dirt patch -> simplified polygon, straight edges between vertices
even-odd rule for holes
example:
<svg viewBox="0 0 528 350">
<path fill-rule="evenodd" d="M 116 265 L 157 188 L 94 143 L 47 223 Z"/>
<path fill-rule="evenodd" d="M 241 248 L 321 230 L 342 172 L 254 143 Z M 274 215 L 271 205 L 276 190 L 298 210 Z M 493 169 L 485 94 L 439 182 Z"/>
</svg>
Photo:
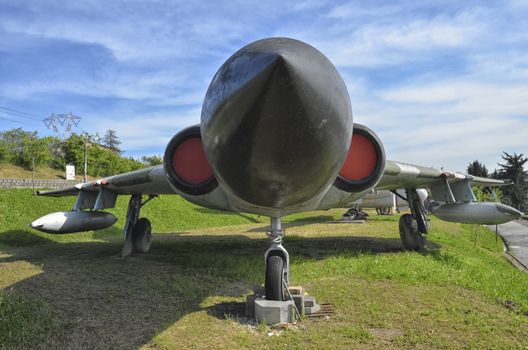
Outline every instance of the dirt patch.
<svg viewBox="0 0 528 350">
<path fill-rule="evenodd" d="M 43 347 L 67 349 L 96 348 L 130 349 L 145 343 L 167 324 L 171 324 L 187 313 L 199 309 L 201 297 L 216 286 L 216 280 L 204 278 L 175 264 L 152 261 L 145 261 L 144 256 L 134 256 L 124 259 L 115 257 L 120 247 L 101 244 L 70 244 L 66 245 L 41 246 L 37 252 L 36 247 L 29 249 L 23 254 L 10 258 L 12 262 L 1 263 L 14 268 L 22 262 L 40 267 L 40 273 L 11 284 L 8 288 L 24 295 L 38 297 L 50 305 L 60 330 L 58 336 L 48 341 Z"/>
</svg>

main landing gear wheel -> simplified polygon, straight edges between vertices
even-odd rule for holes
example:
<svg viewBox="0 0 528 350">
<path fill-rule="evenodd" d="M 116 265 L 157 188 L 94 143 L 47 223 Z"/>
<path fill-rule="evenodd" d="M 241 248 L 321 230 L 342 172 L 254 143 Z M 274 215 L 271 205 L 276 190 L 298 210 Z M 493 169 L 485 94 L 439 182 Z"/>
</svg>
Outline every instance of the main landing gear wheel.
<svg viewBox="0 0 528 350">
<path fill-rule="evenodd" d="M 147 199 L 142 203 L 142 194 L 133 194 L 130 199 L 127 210 L 125 226 L 124 228 L 125 240 L 121 253 L 121 257 L 127 256 L 133 253 L 133 252 L 144 253 L 148 252 L 151 242 L 151 225 L 149 220 L 145 218 L 139 218 L 141 208 L 154 198 L 158 196 L 154 195 L 149 195 Z"/>
<path fill-rule="evenodd" d="M 401 240 L 405 250 L 424 251 L 425 247 L 426 239 L 419 230 L 418 223 L 416 219 L 410 214 L 405 214 L 400 217 L 399 228 Z"/>
<path fill-rule="evenodd" d="M 391 208 L 377 208 L 376 211 L 379 215 L 390 215 L 391 213 Z"/>
<path fill-rule="evenodd" d="M 265 295 L 267 300 L 285 301 L 285 296 L 284 289 L 285 291 L 284 280 L 284 263 L 283 259 L 279 256 L 270 256 L 267 261 L 266 267 L 265 278 Z"/>
<path fill-rule="evenodd" d="M 133 246 L 135 251 L 139 253 L 144 253 L 148 252 L 150 247 L 152 238 L 151 229 L 151 225 L 149 220 L 145 218 L 140 218 L 135 225 L 132 232 Z"/>
<path fill-rule="evenodd" d="M 350 220 L 354 220 L 358 217 L 359 213 L 357 209 L 353 208 L 349 209 L 343 216 Z"/>
</svg>

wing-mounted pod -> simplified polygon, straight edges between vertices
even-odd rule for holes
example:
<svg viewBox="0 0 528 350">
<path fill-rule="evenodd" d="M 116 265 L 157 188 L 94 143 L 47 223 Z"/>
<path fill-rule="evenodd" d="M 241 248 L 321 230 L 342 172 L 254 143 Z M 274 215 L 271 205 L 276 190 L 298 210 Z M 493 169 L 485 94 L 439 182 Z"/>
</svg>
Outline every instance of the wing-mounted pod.
<svg viewBox="0 0 528 350">
<path fill-rule="evenodd" d="M 334 186 L 343 191 L 351 193 L 359 193 L 376 186 L 382 176 L 386 157 L 384 147 L 381 141 L 375 132 L 363 125 L 359 124 L 354 124 L 353 134 L 351 144 L 345 161 L 337 177 L 334 182 Z"/>
<path fill-rule="evenodd" d="M 219 185 L 213 174 L 212 169 L 205 155 L 201 137 L 200 126 L 196 125 L 185 129 L 174 136 L 168 144 L 164 154 L 164 171 L 171 185 L 176 189 L 185 194 L 194 196 L 203 195 L 211 192 Z"/>
</svg>

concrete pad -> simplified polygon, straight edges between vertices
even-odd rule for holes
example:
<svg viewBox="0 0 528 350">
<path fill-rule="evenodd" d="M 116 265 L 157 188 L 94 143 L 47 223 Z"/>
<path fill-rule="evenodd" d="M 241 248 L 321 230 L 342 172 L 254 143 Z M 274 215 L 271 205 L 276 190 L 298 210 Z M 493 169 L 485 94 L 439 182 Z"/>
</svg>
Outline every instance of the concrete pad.
<svg viewBox="0 0 528 350">
<path fill-rule="evenodd" d="M 339 220 L 335 221 L 330 221 L 330 223 L 338 223 L 355 224 L 363 224 L 364 222 L 364 220 Z"/>
<path fill-rule="evenodd" d="M 290 286 L 288 289 L 291 295 L 304 295 L 304 288 L 301 286 Z"/>
<path fill-rule="evenodd" d="M 319 304 L 315 304 L 314 306 L 310 307 L 306 307 L 305 306 L 304 311 L 306 315 L 311 315 L 317 313 L 321 308 Z"/>
<path fill-rule="evenodd" d="M 291 294 L 296 307 L 299 312 L 300 316 L 304 316 L 305 312 L 304 309 L 304 304 L 305 298 L 304 294 L 300 295 Z"/>
<path fill-rule="evenodd" d="M 262 322 L 271 325 L 281 323 L 291 323 L 295 321 L 295 310 L 294 301 L 275 301 L 258 298 L 255 301 L 255 317 L 258 322 Z"/>
<path fill-rule="evenodd" d="M 255 294 L 251 294 L 253 295 L 248 295 L 246 299 L 246 307 L 245 311 L 246 317 L 251 318 L 255 318 L 255 301 L 257 297 Z"/>
<path fill-rule="evenodd" d="M 260 286 L 255 286 L 253 289 L 254 294 L 258 295 L 259 296 L 263 296 L 265 295 L 265 291 L 264 287 Z"/>
<path fill-rule="evenodd" d="M 304 306 L 307 307 L 312 307 L 316 304 L 315 299 L 315 297 L 311 296 L 306 296 Z"/>
<path fill-rule="evenodd" d="M 319 311 L 320 309 L 320 305 L 316 303 L 315 298 L 316 297 L 310 296 L 305 296 L 304 301 L 304 312 L 306 315 L 310 315 L 315 313 Z"/>
</svg>

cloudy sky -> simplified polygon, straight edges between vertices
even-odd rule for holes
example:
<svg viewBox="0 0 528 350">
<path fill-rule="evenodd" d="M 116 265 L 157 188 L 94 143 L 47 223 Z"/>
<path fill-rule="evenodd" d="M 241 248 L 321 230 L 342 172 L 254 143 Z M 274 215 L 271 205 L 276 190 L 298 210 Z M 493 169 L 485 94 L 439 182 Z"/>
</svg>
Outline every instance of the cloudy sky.
<svg viewBox="0 0 528 350">
<path fill-rule="evenodd" d="M 211 78 L 223 62 L 239 48 L 257 39 L 274 36 L 286 36 L 306 41 L 320 50 L 334 63 L 346 82 L 351 98 L 355 121 L 372 127 L 384 141 L 389 158 L 424 165 L 463 170 L 470 161 L 478 158 L 493 170 L 502 151 L 528 154 L 528 0 L 496 1 L 342 1 L 308 0 L 303 2 L 271 1 L 124 1 L 100 0 L 52 1 L 0 0 L 0 131 L 17 127 L 51 134 L 40 120 L 54 113 L 72 113 L 82 117 L 81 128 L 92 133 L 115 129 L 128 156 L 137 156 L 163 153 L 167 141 L 181 128 L 199 122 L 202 101 Z"/>
</svg>

